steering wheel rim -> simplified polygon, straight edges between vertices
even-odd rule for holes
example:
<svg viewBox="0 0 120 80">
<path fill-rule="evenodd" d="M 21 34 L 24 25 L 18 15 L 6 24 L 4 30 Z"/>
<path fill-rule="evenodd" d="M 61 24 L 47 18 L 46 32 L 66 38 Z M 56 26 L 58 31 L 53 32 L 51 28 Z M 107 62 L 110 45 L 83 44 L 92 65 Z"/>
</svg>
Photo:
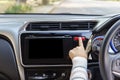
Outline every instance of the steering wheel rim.
<svg viewBox="0 0 120 80">
<path fill-rule="evenodd" d="M 111 41 L 113 37 L 120 28 L 120 20 L 116 22 L 108 31 L 105 36 L 104 41 L 103 39 L 103 44 L 102 44 L 99 56 L 99 64 L 100 70 L 103 80 L 114 80 L 115 79 L 115 75 L 116 76 L 120 77 L 120 75 L 117 75 L 120 74 L 120 72 L 117 74 L 114 74 L 114 67 L 116 70 L 115 71 L 119 70 L 118 71 L 120 70 L 120 69 L 116 69 L 116 60 L 120 58 L 119 54 L 120 56 L 120 53 L 116 54 L 109 54 L 110 42 Z M 118 67 L 120 67 L 119 65 Z"/>
</svg>

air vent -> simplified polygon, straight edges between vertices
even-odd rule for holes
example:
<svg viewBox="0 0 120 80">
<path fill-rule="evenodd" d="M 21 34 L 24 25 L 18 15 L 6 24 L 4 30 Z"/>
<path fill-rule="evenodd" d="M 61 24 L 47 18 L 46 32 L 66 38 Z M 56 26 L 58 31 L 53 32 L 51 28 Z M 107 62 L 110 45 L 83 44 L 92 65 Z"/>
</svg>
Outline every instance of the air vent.
<svg viewBox="0 0 120 80">
<path fill-rule="evenodd" d="M 34 31 L 47 30 L 59 30 L 60 25 L 59 24 L 59 23 L 54 22 L 56 23 L 52 22 L 48 23 L 50 22 L 42 22 L 40 23 L 31 23 L 27 26 L 26 30 L 29 31 Z"/>
<path fill-rule="evenodd" d="M 71 23 L 67 22 L 69 23 L 62 23 L 62 30 L 84 30 L 93 29 L 93 28 L 96 24 L 97 23 L 89 22 L 69 22 Z"/>
<path fill-rule="evenodd" d="M 94 28 L 97 23 L 98 22 L 89 21 L 87 22 L 46 22 L 32 23 L 29 24 L 26 29 L 28 31 L 36 31 L 49 30 L 89 30 Z"/>
</svg>

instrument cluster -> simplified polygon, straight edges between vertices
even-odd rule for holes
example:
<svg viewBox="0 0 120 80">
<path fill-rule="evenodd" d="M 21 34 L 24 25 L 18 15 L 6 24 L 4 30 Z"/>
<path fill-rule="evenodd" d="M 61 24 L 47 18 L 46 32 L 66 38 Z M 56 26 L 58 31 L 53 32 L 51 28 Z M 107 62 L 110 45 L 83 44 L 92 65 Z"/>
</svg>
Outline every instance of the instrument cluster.
<svg viewBox="0 0 120 80">
<path fill-rule="evenodd" d="M 113 37 L 110 44 L 111 47 L 114 52 L 117 53 L 120 51 L 120 31 L 119 29 Z"/>
<path fill-rule="evenodd" d="M 120 31 L 119 29 L 113 37 L 111 41 L 110 42 L 109 53 L 111 53 L 115 54 L 119 52 L 120 52 Z M 93 36 L 95 37 L 92 39 L 92 52 L 98 55 L 99 54 L 102 43 L 105 36 L 104 35 L 100 36 L 101 35 L 97 36 Z"/>
</svg>

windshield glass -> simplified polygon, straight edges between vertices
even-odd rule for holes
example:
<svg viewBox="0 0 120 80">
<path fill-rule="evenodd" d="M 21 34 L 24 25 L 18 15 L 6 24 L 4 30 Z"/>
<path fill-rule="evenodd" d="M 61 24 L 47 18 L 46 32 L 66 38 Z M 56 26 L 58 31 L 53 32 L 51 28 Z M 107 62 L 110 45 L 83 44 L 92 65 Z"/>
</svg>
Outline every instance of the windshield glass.
<svg viewBox="0 0 120 80">
<path fill-rule="evenodd" d="M 48 14 L 56 13 L 73 14 L 87 14 L 102 15 L 115 14 L 119 14 L 120 12 L 120 0 L 0 0 L 0 13 L 13 13 L 11 14 L 20 13 L 18 14 L 23 13 L 50 13 Z"/>
</svg>

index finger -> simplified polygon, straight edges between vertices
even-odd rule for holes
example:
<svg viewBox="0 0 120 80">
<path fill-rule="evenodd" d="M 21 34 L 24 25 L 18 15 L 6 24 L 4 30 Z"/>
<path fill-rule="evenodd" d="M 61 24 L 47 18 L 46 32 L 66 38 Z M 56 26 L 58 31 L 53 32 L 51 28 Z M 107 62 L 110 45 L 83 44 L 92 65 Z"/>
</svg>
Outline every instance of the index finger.
<svg viewBox="0 0 120 80">
<path fill-rule="evenodd" d="M 81 37 L 79 37 L 79 46 L 83 46 L 83 42 Z"/>
</svg>

